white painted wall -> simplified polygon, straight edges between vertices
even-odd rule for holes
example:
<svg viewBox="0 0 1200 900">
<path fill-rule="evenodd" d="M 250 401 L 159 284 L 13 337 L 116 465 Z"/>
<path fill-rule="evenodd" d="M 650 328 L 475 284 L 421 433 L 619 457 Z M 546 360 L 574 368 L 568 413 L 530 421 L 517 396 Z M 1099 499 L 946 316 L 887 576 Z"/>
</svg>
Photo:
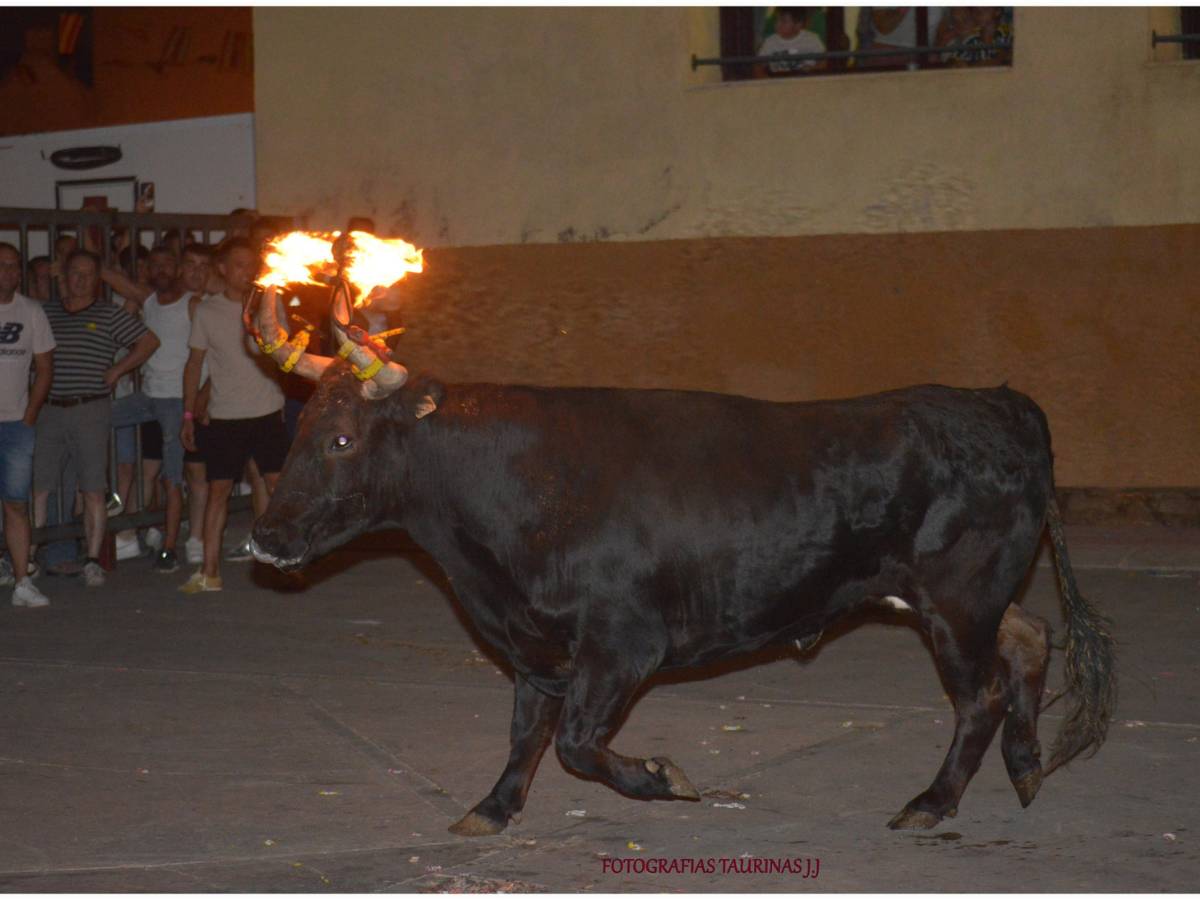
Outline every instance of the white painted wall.
<svg viewBox="0 0 1200 900">
<path fill-rule="evenodd" d="M 55 181 L 77 179 L 135 176 L 140 182 L 153 181 L 156 188 L 156 212 L 226 214 L 236 207 L 256 207 L 253 113 L 240 114 L 18 136 L 0 138 L 0 207 L 55 208 Z M 124 157 L 114 164 L 84 171 L 62 170 L 49 163 L 49 154 L 60 149 L 99 145 L 119 145 Z M 44 241 L 31 232 L 31 254 L 45 252 Z M 0 239 L 15 243 L 16 233 L 0 232 Z"/>
</svg>

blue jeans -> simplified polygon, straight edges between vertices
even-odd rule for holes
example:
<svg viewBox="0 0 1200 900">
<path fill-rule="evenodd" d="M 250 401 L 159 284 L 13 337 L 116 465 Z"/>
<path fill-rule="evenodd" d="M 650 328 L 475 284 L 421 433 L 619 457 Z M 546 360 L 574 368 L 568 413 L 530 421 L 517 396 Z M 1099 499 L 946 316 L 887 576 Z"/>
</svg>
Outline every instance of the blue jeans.
<svg viewBox="0 0 1200 900">
<path fill-rule="evenodd" d="M 140 391 L 113 402 L 112 411 L 112 424 L 119 437 L 121 427 L 135 426 L 145 422 L 157 421 L 161 427 L 163 442 L 163 472 L 168 481 L 176 485 L 183 484 L 183 459 L 184 449 L 180 441 L 180 434 L 183 418 L 183 398 L 160 398 L 150 397 Z"/>
<path fill-rule="evenodd" d="M 116 455 L 118 464 L 132 464 L 136 462 L 137 453 L 136 434 L 136 426 L 115 428 L 115 437 Z"/>
<path fill-rule="evenodd" d="M 32 484 L 33 464 L 36 430 L 20 420 L 0 422 L 0 499 L 11 502 L 29 502 Z"/>
</svg>

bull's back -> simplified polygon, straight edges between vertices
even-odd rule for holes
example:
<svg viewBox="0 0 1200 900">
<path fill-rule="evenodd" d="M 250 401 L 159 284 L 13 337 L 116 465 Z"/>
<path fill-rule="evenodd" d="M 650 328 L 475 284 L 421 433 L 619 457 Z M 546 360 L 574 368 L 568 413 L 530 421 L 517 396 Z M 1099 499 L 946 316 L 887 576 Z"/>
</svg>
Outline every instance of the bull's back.
<svg viewBox="0 0 1200 900">
<path fill-rule="evenodd" d="M 1020 509 L 1039 520 L 1053 482 L 1045 417 L 1030 399 L 1009 389 L 963 390 L 930 385 L 845 400 L 781 403 L 699 392 L 465 386 L 459 399 L 477 420 L 493 419 L 512 431 L 502 468 L 519 488 L 503 522 L 492 524 L 491 546 L 526 594 L 530 639 L 578 632 L 597 605 L 636 604 L 630 615 L 650 609 L 670 628 L 679 665 L 751 646 L 825 620 L 853 596 L 913 574 L 923 558 L 936 554 L 968 530 L 996 531 Z"/>
</svg>

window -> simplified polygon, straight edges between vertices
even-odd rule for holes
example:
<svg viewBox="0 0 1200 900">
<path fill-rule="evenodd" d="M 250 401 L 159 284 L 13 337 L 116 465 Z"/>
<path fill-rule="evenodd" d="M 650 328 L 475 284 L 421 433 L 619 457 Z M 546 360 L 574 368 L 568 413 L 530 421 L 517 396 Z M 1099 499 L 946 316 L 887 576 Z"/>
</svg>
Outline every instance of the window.
<svg viewBox="0 0 1200 900">
<path fill-rule="evenodd" d="M 1013 7 L 723 7 L 720 11 L 721 59 L 693 61 L 695 65 L 721 65 L 723 81 L 870 71 L 1012 65 Z"/>
<path fill-rule="evenodd" d="M 1184 59 L 1200 59 L 1200 7 L 1185 7 L 1180 10 L 1181 33 L 1190 36 L 1194 39 L 1182 44 L 1182 55 Z"/>
</svg>

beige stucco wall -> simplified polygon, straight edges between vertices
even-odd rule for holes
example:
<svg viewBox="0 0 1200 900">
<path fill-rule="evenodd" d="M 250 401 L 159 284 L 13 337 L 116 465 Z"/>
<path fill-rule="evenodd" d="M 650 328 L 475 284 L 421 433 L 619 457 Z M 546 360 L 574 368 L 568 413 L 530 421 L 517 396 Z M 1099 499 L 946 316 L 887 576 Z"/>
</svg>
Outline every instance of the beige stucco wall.
<svg viewBox="0 0 1200 900">
<path fill-rule="evenodd" d="M 1013 69 L 898 73 L 707 85 L 714 71 L 691 72 L 690 55 L 712 53 L 717 9 L 255 9 L 260 202 L 264 207 L 311 213 L 313 224 L 340 226 L 348 215 L 367 215 L 427 246 L 509 244 L 595 238 L 650 239 L 721 235 L 776 235 L 1164 224 L 1194 221 L 1200 201 L 1200 64 L 1154 62 L 1149 33 L 1163 13 L 1145 8 L 1017 8 Z"/>
<path fill-rule="evenodd" d="M 1186 261 L 1200 259 L 1200 226 L 773 238 L 735 238 L 435 249 L 428 252 L 428 272 L 405 283 L 403 357 L 409 366 L 444 379 L 702 389 L 780 400 L 843 397 L 929 381 L 975 388 L 1008 382 L 1036 399 L 1047 413 L 1053 434 L 1058 482 L 1061 486 L 1176 487 L 1200 484 L 1200 291 Z"/>
<path fill-rule="evenodd" d="M 690 69 L 690 54 L 713 54 L 715 10 L 255 9 L 259 206 L 308 215 L 314 227 L 341 227 L 349 215 L 373 215 L 379 231 L 403 235 L 427 248 L 428 272 L 407 281 L 405 359 L 444 378 L 719 390 L 781 400 L 845 396 L 930 380 L 972 387 L 1007 381 L 1035 397 L 1050 415 L 1060 486 L 1161 487 L 1200 485 L 1200 293 L 1194 271 L 1200 252 L 1200 63 L 1172 61 L 1173 48 L 1150 51 L 1150 29 L 1170 30 L 1169 15 L 1150 9 L 1017 9 L 1013 69 L 877 74 L 721 85 Z"/>
</svg>

